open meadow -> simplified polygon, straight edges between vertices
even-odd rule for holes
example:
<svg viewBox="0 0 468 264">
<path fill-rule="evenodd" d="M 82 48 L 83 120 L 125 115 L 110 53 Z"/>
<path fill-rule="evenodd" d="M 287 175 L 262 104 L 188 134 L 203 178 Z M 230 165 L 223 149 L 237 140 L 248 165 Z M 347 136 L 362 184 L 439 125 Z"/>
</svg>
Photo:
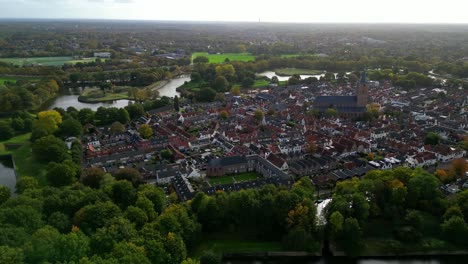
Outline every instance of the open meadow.
<svg viewBox="0 0 468 264">
<path fill-rule="evenodd" d="M 61 66 L 65 64 L 75 64 L 79 62 L 83 62 L 84 63 L 88 62 L 92 62 L 96 60 L 96 58 L 90 58 L 76 59 L 72 57 L 68 56 L 64 56 L 60 57 L 44 57 L 22 58 L 0 58 L 0 61 L 3 62 L 10 63 L 19 66 L 31 65 L 52 66 Z"/>
<path fill-rule="evenodd" d="M 203 52 L 197 52 L 192 54 L 192 61 L 197 57 L 201 56 L 205 56 L 209 59 L 209 63 L 220 63 L 225 62 L 226 58 L 230 61 L 246 61 L 244 62 L 250 61 L 254 61 L 256 57 L 249 53 L 230 53 L 214 54 L 210 54 Z"/>
</svg>

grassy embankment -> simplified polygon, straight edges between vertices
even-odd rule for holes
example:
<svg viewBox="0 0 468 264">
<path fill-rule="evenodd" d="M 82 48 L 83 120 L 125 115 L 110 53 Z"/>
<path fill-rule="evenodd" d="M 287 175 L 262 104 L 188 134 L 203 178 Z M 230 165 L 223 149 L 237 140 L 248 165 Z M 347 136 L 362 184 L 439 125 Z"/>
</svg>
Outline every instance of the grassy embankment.
<svg viewBox="0 0 468 264">
<path fill-rule="evenodd" d="M 83 92 L 78 98 L 79 102 L 94 103 L 109 101 L 112 101 L 124 99 L 129 99 L 129 95 L 128 92 L 131 87 L 116 87 L 111 91 L 106 91 L 105 93 L 99 88 L 94 87 L 96 88 L 86 88 Z"/>
<path fill-rule="evenodd" d="M 31 144 L 29 140 L 31 133 L 27 133 L 25 134 L 19 135 L 10 139 L 0 142 L 0 155 L 12 155 L 15 162 L 16 168 L 16 172 L 19 177 L 24 176 L 32 176 L 38 179 L 41 184 L 45 182 L 46 165 L 42 164 L 35 160 L 32 155 Z"/>
<path fill-rule="evenodd" d="M 61 57 L 44 57 L 22 58 L 0 58 L 0 61 L 14 64 L 15 65 L 21 66 L 31 64 L 38 64 L 44 66 L 62 66 L 65 64 L 75 64 L 80 62 L 84 63 L 97 61 L 95 60 L 98 58 L 91 58 L 75 59 L 72 57 L 67 56 L 63 56 Z"/>
<path fill-rule="evenodd" d="M 275 74 L 279 76 L 290 76 L 295 74 L 304 75 L 319 75 L 323 73 L 323 71 L 317 70 L 304 69 L 290 68 L 283 68 L 281 69 L 275 69 Z"/>
<path fill-rule="evenodd" d="M 362 255 L 367 256 L 383 256 L 402 255 L 429 254 L 437 252 L 452 252 L 457 250 L 457 248 L 450 244 L 438 238 L 437 235 L 440 223 L 436 218 L 426 213 L 423 228 L 426 235 L 423 237 L 416 243 L 407 242 L 407 243 L 398 241 L 394 236 L 394 228 L 391 221 L 381 220 L 372 220 L 367 224 L 365 232 L 366 236 L 364 240 L 365 247 Z"/>
<path fill-rule="evenodd" d="M 249 238 L 237 233 L 224 233 L 222 234 L 204 234 L 201 241 L 195 249 L 191 252 L 189 252 L 190 257 L 196 258 L 200 258 L 204 251 L 210 250 L 218 254 L 231 252 L 240 253 L 251 253 L 266 252 L 281 251 L 282 249 L 280 241 L 261 241 L 254 239 Z"/>
<path fill-rule="evenodd" d="M 25 80 L 36 81 L 40 79 L 41 78 L 30 77 L 32 78 L 26 77 L 22 77 L 4 76 L 0 76 L 0 85 L 4 84 L 6 82 L 15 82 L 15 83 L 19 80 Z"/>
<path fill-rule="evenodd" d="M 209 179 L 209 183 L 212 185 L 229 184 L 237 182 L 248 181 L 257 179 L 260 176 L 256 173 L 252 172 L 245 172 L 247 173 L 242 173 L 233 175 L 229 175 L 220 177 L 214 177 Z"/>
<path fill-rule="evenodd" d="M 192 62 L 196 57 L 203 56 L 207 57 L 209 61 L 209 63 L 220 63 L 225 62 L 226 58 L 230 61 L 245 61 L 245 62 L 249 61 L 253 61 L 255 60 L 255 56 L 249 53 L 230 53 L 214 54 L 210 54 L 203 52 L 197 52 L 192 54 Z"/>
</svg>

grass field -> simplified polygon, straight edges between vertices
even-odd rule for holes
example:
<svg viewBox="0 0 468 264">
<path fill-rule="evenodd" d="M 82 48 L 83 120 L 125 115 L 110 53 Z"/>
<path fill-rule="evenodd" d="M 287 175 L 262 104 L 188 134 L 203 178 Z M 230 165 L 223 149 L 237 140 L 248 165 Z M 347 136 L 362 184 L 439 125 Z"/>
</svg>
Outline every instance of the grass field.
<svg viewBox="0 0 468 264">
<path fill-rule="evenodd" d="M 16 168 L 16 172 L 19 177 L 24 176 L 32 176 L 36 178 L 41 184 L 45 184 L 46 164 L 42 164 L 35 160 L 32 154 L 31 148 L 31 144 L 29 140 L 31 133 L 27 133 L 11 138 L 11 139 L 0 142 L 0 155 L 4 155 L 11 154 L 15 162 Z M 5 144 L 22 144 L 22 146 L 16 149 L 8 150 L 6 149 Z"/>
<path fill-rule="evenodd" d="M 245 172 L 247 173 L 242 173 L 233 175 L 229 175 L 220 177 L 210 178 L 209 181 L 210 184 L 213 185 L 229 184 L 237 182 L 254 180 L 258 178 L 259 176 L 257 173 L 253 172 Z"/>
<path fill-rule="evenodd" d="M 107 91 L 104 95 L 103 91 L 98 88 L 89 88 L 85 89 L 83 93 L 79 96 L 79 100 L 83 102 L 97 103 L 98 102 L 112 101 L 124 99 L 128 99 L 129 98 L 128 91 L 128 87 L 118 87 L 118 92 L 114 93 Z"/>
<path fill-rule="evenodd" d="M 61 66 L 67 63 L 68 64 L 75 64 L 79 62 L 92 62 L 96 60 L 96 58 L 85 58 L 80 60 L 76 60 L 72 57 L 68 57 L 64 56 L 65 57 L 45 57 L 23 58 L 0 58 L 0 61 L 14 64 L 15 65 L 21 66 L 31 64 L 36 64 L 44 66 Z"/>
<path fill-rule="evenodd" d="M 5 144 L 25 144 L 29 139 L 31 135 L 31 133 L 27 133 L 25 134 L 19 135 L 15 137 L 0 142 L 0 155 L 6 154 L 10 154 L 14 151 L 8 150 L 6 149 Z"/>
<path fill-rule="evenodd" d="M 215 236 L 205 235 L 202 240 L 198 245 L 193 251 L 189 253 L 190 257 L 196 258 L 200 258 L 204 251 L 210 250 L 216 253 L 223 253 L 227 252 L 234 253 L 262 252 L 282 251 L 281 243 L 276 241 L 259 241 L 246 239 L 237 235 L 222 234 L 218 234 Z"/>
<path fill-rule="evenodd" d="M 280 69 L 276 69 L 275 71 L 275 74 L 279 76 L 289 76 L 294 74 L 305 75 L 318 75 L 323 73 L 323 71 L 317 70 L 304 69 L 290 68 L 284 68 Z"/>
<path fill-rule="evenodd" d="M 31 77 L 33 78 L 23 77 L 14 77 L 4 76 L 0 76 L 0 85 L 5 83 L 6 82 L 15 82 L 19 80 L 27 80 L 36 81 L 40 79 L 41 78 L 37 78 Z"/>
<path fill-rule="evenodd" d="M 197 52 L 192 54 L 192 61 L 194 60 L 193 59 L 200 56 L 204 56 L 208 58 L 209 59 L 209 63 L 220 63 L 224 62 L 227 57 L 230 61 L 253 61 L 255 60 L 255 56 L 254 56 L 249 53 L 232 53 L 214 54 L 210 54 L 203 52 Z"/>
</svg>

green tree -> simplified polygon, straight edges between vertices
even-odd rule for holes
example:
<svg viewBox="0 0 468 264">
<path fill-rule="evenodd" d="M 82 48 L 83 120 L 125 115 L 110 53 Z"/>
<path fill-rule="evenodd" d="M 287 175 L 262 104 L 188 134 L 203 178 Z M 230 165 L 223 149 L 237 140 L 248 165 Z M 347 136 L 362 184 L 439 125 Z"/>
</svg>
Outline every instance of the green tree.
<svg viewBox="0 0 468 264">
<path fill-rule="evenodd" d="M 81 179 L 82 183 L 87 186 L 94 188 L 99 188 L 102 180 L 103 180 L 105 173 L 101 168 L 95 167 L 90 167 L 84 171 L 83 175 Z"/>
<path fill-rule="evenodd" d="M 226 120 L 229 116 L 228 112 L 224 110 L 219 113 L 219 117 L 224 120 Z"/>
<path fill-rule="evenodd" d="M 149 139 L 153 134 L 153 129 L 148 124 L 145 124 L 141 125 L 138 131 L 139 131 L 141 137 L 145 139 Z"/>
<path fill-rule="evenodd" d="M 118 264 L 119 263 L 124 264 L 151 264 L 151 263 L 147 257 L 146 258 L 144 247 L 140 247 L 130 242 L 128 242 L 122 241 L 124 242 L 117 243 L 114 248 L 112 254 L 115 258 L 119 260 Z"/>
<path fill-rule="evenodd" d="M 229 83 L 225 77 L 220 75 L 221 76 L 217 76 L 214 81 L 212 87 L 213 89 L 219 92 L 223 92 L 227 91 L 227 89 L 229 85 Z"/>
<path fill-rule="evenodd" d="M 3 185 L 0 185 L 0 205 L 1 205 L 9 199 L 11 195 L 11 193 L 9 188 Z"/>
<path fill-rule="evenodd" d="M 216 91 L 211 88 L 202 88 L 197 95 L 197 99 L 203 102 L 212 102 L 217 94 Z"/>
<path fill-rule="evenodd" d="M 164 243 L 166 250 L 169 254 L 171 259 L 170 262 L 176 264 L 176 263 L 180 263 L 185 259 L 187 254 L 186 249 L 184 242 L 181 237 L 177 234 L 170 232 L 169 232 L 166 237 L 165 239 L 165 243 Z"/>
<path fill-rule="evenodd" d="M 146 212 L 139 208 L 134 206 L 128 206 L 125 212 L 125 217 L 133 223 L 135 224 L 137 228 L 141 228 L 148 220 L 149 219 L 146 213 Z"/>
<path fill-rule="evenodd" d="M 236 86 L 236 87 L 231 88 L 231 89 L 230 93 L 235 96 L 239 96 L 241 93 L 240 88 Z"/>
<path fill-rule="evenodd" d="M 20 264 L 24 263 L 24 256 L 23 252 L 24 251 L 19 248 L 13 248 L 6 246 L 0 246 L 0 263 L 7 264 Z"/>
<path fill-rule="evenodd" d="M 123 209 L 128 207 L 130 205 L 134 204 L 136 200 L 136 192 L 131 182 L 125 180 L 121 180 L 116 182 L 111 186 L 111 195 L 110 195 L 114 203 L 118 205 Z"/>
<path fill-rule="evenodd" d="M 174 111 L 178 112 L 180 111 L 179 104 L 179 97 L 176 95 L 174 98 L 173 105 L 174 103 Z"/>
<path fill-rule="evenodd" d="M 197 57 L 193 59 L 193 63 L 208 63 L 209 61 L 208 57 L 204 56 L 197 56 Z"/>
<path fill-rule="evenodd" d="M 9 139 L 14 136 L 14 130 L 9 122 L 5 120 L 1 120 L 3 121 L 0 121 L 0 140 L 5 140 Z"/>
<path fill-rule="evenodd" d="M 88 234 L 105 225 L 108 221 L 108 220 L 121 215 L 121 211 L 119 207 L 113 203 L 109 201 L 105 202 L 99 202 L 95 204 L 88 205 L 82 208 L 76 212 L 73 219 L 73 223 L 86 233 Z"/>
<path fill-rule="evenodd" d="M 77 137 L 81 136 L 83 132 L 83 128 L 81 124 L 78 120 L 72 118 L 68 118 L 60 124 L 58 134 L 64 137 Z"/>
<path fill-rule="evenodd" d="M 146 113 L 142 104 L 138 103 L 132 103 L 134 104 L 130 104 L 126 107 L 125 108 L 127 111 L 131 120 L 133 120 L 145 115 Z"/>
<path fill-rule="evenodd" d="M 30 176 L 23 176 L 19 178 L 16 183 L 16 190 L 17 194 L 22 194 L 27 190 L 31 190 L 38 189 L 39 187 L 39 182 L 34 178 Z"/>
<path fill-rule="evenodd" d="M 338 114 L 337 110 L 332 108 L 328 108 L 325 112 L 325 115 L 328 117 L 336 117 Z"/>
<path fill-rule="evenodd" d="M 242 87 L 249 88 L 250 88 L 255 84 L 255 80 L 251 78 L 246 78 L 242 81 L 241 85 L 242 83 Z"/>
<path fill-rule="evenodd" d="M 51 135 L 40 138 L 32 144 L 32 151 L 35 157 L 38 161 L 45 162 L 62 162 L 68 157 L 67 148 L 66 144 L 61 140 Z"/>
<path fill-rule="evenodd" d="M 65 214 L 57 211 L 53 213 L 49 216 L 47 221 L 49 225 L 55 228 L 61 232 L 61 233 L 65 233 L 71 230 L 71 221 L 69 217 Z"/>
<path fill-rule="evenodd" d="M 142 181 L 142 177 L 138 170 L 131 168 L 122 168 L 113 173 L 116 180 L 125 180 L 130 182 L 135 186 L 139 185 Z"/>
<path fill-rule="evenodd" d="M 439 144 L 439 143 L 441 139 L 440 135 L 434 132 L 431 132 L 427 133 L 424 143 L 430 145 L 435 145 Z"/>
<path fill-rule="evenodd" d="M 63 186 L 69 185 L 77 180 L 77 173 L 79 169 L 76 165 L 69 160 L 62 163 L 57 163 L 53 162 L 48 165 L 47 170 L 46 176 L 48 183 L 52 186 L 58 187 Z"/>
<path fill-rule="evenodd" d="M 82 108 L 84 109 L 80 109 L 78 113 L 78 119 L 81 123 L 82 125 L 89 124 L 93 124 L 94 122 L 95 112 L 88 108 Z"/>
<path fill-rule="evenodd" d="M 217 75 L 226 77 L 230 78 L 228 77 L 234 76 L 235 72 L 235 69 L 232 64 L 221 64 L 223 65 L 218 65 L 215 67 L 215 71 Z"/>
<path fill-rule="evenodd" d="M 189 258 L 181 262 L 181 264 L 200 264 L 200 262 L 198 260 Z"/>
<path fill-rule="evenodd" d="M 336 211 L 331 214 L 328 222 L 329 224 L 328 225 L 330 232 L 330 234 L 333 239 L 337 239 L 338 237 L 341 233 L 343 229 L 344 222 L 344 218 L 342 214 L 340 212 Z"/>
<path fill-rule="evenodd" d="M 169 160 L 173 158 L 173 154 L 171 150 L 167 149 L 165 149 L 161 151 L 160 154 L 163 159 Z"/>
<path fill-rule="evenodd" d="M 166 195 L 164 191 L 160 188 L 153 185 L 144 184 L 139 186 L 138 193 L 139 196 L 144 196 L 150 200 L 153 203 L 154 209 L 158 214 L 161 214 L 167 203 L 166 199 Z"/>
<path fill-rule="evenodd" d="M 210 250 L 208 251 L 204 251 L 200 258 L 200 264 L 220 264 L 221 262 L 221 258 L 220 254 L 218 254 Z"/>
<path fill-rule="evenodd" d="M 255 110 L 254 114 L 254 118 L 258 121 L 262 121 L 264 117 L 264 114 L 262 110 L 257 110 L 259 109 Z"/>
<path fill-rule="evenodd" d="M 117 120 L 115 123 L 114 121 L 110 127 L 110 132 L 113 133 L 121 133 L 125 132 L 125 126 L 119 122 Z"/>
<path fill-rule="evenodd" d="M 130 242 L 136 239 L 138 235 L 134 224 L 127 219 L 122 217 L 117 217 L 109 220 L 104 227 L 97 229 L 95 233 L 91 237 L 91 247 L 93 251 L 97 254 L 101 254 L 110 253 L 118 242 L 125 241 Z"/>
<path fill-rule="evenodd" d="M 357 256 L 360 254 L 363 247 L 362 238 L 362 232 L 359 225 L 358 221 L 354 218 L 346 218 L 343 229 L 341 245 L 343 249 L 347 255 L 352 257 Z"/>
<path fill-rule="evenodd" d="M 458 216 L 454 216 L 449 219 L 444 221 L 441 226 L 442 232 L 446 240 L 452 242 L 457 245 L 461 246 L 467 244 L 466 239 L 467 234 L 468 236 L 468 229 L 467 225 L 463 219 L 464 218 L 462 218 Z"/>
<path fill-rule="evenodd" d="M 358 80 L 358 76 L 356 76 L 356 75 L 352 73 L 347 76 L 348 78 L 348 82 L 352 84 L 355 84 Z"/>
</svg>

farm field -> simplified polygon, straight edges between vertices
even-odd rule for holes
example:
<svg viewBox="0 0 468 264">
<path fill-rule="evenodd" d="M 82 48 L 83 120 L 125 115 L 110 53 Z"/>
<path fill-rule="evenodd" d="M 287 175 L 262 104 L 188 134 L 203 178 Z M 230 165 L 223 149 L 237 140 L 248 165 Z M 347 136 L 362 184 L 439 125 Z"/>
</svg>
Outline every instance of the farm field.
<svg viewBox="0 0 468 264">
<path fill-rule="evenodd" d="M 75 64 L 79 62 L 92 62 L 96 60 L 96 58 L 90 58 L 78 59 L 78 60 L 68 56 L 64 56 L 62 57 L 45 57 L 23 58 L 0 58 L 1 63 L 2 62 L 11 63 L 15 65 L 22 66 L 30 64 L 36 64 L 44 66 L 61 66 L 65 64 Z"/>
<path fill-rule="evenodd" d="M 209 63 L 220 63 L 224 62 L 227 57 L 230 61 L 246 61 L 244 62 L 250 61 L 254 61 L 256 57 L 249 53 L 232 53 L 214 54 L 210 54 L 203 52 L 197 52 L 192 54 L 192 61 L 194 60 L 193 59 L 200 56 L 204 56 L 208 58 L 209 59 Z"/>
</svg>

